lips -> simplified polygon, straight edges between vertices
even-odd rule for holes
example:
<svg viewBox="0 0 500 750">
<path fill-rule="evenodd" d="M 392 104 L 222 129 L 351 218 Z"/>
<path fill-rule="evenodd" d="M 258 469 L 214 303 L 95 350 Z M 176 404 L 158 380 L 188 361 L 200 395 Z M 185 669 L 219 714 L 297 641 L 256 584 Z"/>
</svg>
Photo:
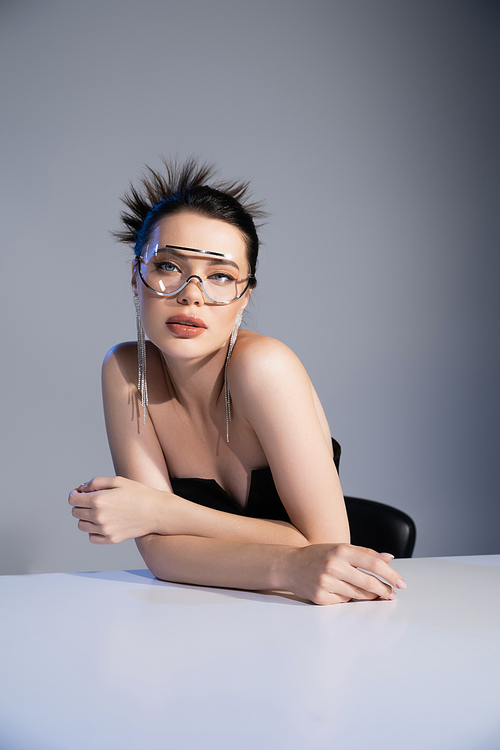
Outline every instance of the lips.
<svg viewBox="0 0 500 750">
<path fill-rule="evenodd" d="M 207 327 L 203 320 L 199 317 L 180 314 L 170 317 L 166 322 L 168 329 L 173 333 L 184 338 L 191 338 L 202 334 L 207 328 Z"/>
</svg>

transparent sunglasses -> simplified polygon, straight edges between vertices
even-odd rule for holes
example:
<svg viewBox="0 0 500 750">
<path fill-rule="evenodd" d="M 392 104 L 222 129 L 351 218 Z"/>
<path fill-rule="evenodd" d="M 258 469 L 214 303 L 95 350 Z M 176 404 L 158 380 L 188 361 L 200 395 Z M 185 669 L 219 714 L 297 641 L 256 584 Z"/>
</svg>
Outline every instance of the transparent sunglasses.
<svg viewBox="0 0 500 750">
<path fill-rule="evenodd" d="M 256 275 L 250 274 L 242 279 L 237 278 L 239 274 L 239 267 L 231 260 L 230 256 L 219 253 L 172 245 L 168 245 L 160 247 L 156 244 L 146 246 L 144 254 L 136 257 L 139 276 L 146 287 L 159 296 L 172 297 L 177 295 L 193 280 L 199 285 L 206 300 L 213 304 L 220 305 L 226 305 L 239 300 L 245 293 Z M 195 274 L 188 275 L 184 269 L 185 263 L 190 257 L 184 253 L 195 253 L 206 256 L 208 264 L 206 273 L 202 276 Z"/>
</svg>

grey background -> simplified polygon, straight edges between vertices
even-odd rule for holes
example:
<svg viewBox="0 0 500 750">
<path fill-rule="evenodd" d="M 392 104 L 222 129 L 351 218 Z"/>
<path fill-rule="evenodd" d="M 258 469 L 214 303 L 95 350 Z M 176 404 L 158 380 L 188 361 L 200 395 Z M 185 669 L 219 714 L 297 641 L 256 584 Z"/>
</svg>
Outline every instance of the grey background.
<svg viewBox="0 0 500 750">
<path fill-rule="evenodd" d="M 343 445 L 341 476 L 344 492 L 398 505 L 418 522 L 417 556 L 499 552 L 499 390 L 498 199 L 499 195 L 498 4 L 484 1 L 406 0 L 185 0 L 85 0 L 5 0 L 0 4 L 2 304 L 2 400 L 0 573 L 42 572 L 141 566 L 133 541 L 110 547 L 92 547 L 69 514 L 68 490 L 97 474 L 112 474 L 100 403 L 100 363 L 109 346 L 135 336 L 127 251 L 114 244 L 108 231 L 117 227 L 120 195 L 146 164 L 159 165 L 159 154 L 184 157 L 194 153 L 218 163 L 225 177 L 247 177 L 270 213 L 248 327 L 286 341 L 303 360 L 324 403 L 333 434 Z"/>
</svg>

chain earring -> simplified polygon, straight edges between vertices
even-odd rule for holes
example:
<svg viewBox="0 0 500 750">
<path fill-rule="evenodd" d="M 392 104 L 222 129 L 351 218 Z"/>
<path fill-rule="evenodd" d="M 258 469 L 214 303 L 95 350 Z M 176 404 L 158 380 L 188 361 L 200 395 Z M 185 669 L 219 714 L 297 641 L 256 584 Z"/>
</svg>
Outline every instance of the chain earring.
<svg viewBox="0 0 500 750">
<path fill-rule="evenodd" d="M 227 374 L 228 366 L 242 321 L 242 312 L 240 311 L 237 316 L 234 324 L 229 343 L 229 345 L 224 368 L 224 390 L 225 404 L 226 426 L 226 442 L 229 443 L 229 423 L 231 420 L 231 411 L 230 396 L 227 378 Z"/>
<path fill-rule="evenodd" d="M 143 424 L 145 427 L 146 421 L 146 409 L 148 405 L 148 395 L 146 375 L 146 356 L 145 333 L 142 324 L 140 312 L 140 300 L 138 294 L 133 297 L 136 310 L 137 342 L 138 354 L 138 384 L 137 386 L 141 396 L 141 404 L 143 412 Z"/>
</svg>

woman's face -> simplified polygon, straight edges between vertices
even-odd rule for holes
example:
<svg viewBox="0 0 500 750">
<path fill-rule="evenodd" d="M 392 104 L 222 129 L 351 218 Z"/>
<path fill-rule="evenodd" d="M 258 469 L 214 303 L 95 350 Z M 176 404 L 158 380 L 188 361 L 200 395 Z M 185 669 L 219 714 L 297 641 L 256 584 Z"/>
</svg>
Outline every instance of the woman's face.
<svg viewBox="0 0 500 750">
<path fill-rule="evenodd" d="M 169 297 L 162 297 L 147 288 L 137 274 L 134 260 L 133 285 L 134 293 L 139 294 L 143 327 L 148 337 L 166 356 L 184 359 L 201 358 L 227 346 L 237 314 L 247 306 L 250 289 L 238 300 L 227 305 L 216 305 L 208 301 L 203 294 L 199 284 L 193 279 L 179 293 Z M 167 267 L 184 278 L 195 275 L 205 278 L 226 272 L 239 279 L 246 279 L 250 272 L 245 240 L 237 228 L 223 221 L 187 211 L 183 211 L 161 219 L 155 226 L 148 241 L 149 247 L 177 246 L 221 254 L 228 257 L 219 261 L 217 257 L 194 252 L 178 251 Z"/>
</svg>

